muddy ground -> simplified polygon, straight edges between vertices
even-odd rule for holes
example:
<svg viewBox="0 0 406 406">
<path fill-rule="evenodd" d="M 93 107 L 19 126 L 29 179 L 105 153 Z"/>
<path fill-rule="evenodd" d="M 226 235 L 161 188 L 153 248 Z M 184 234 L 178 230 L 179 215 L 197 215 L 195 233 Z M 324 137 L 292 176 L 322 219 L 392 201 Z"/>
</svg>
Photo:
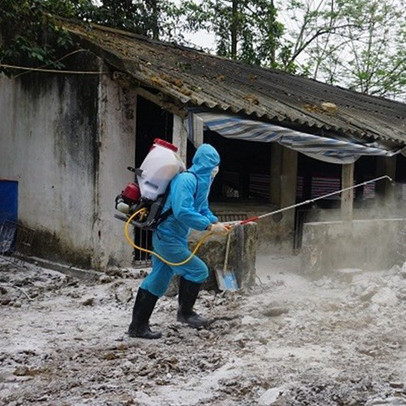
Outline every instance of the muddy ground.
<svg viewBox="0 0 406 406">
<path fill-rule="evenodd" d="M 152 341 L 129 338 L 126 333 L 133 303 L 133 298 L 144 274 L 133 269 L 113 270 L 96 282 L 85 282 L 61 273 L 26 263 L 12 264 L 0 261 L 0 405 L 159 405 L 278 405 L 406 405 L 406 265 L 395 266 L 389 270 L 341 270 L 321 279 L 312 280 L 301 275 L 298 257 L 259 257 L 257 262 L 258 278 L 257 285 L 247 290 L 223 293 L 201 292 L 197 310 L 214 320 L 208 329 L 197 331 L 176 323 L 176 297 L 165 297 L 159 301 L 151 320 L 154 329 L 162 329 L 163 339 Z"/>
</svg>

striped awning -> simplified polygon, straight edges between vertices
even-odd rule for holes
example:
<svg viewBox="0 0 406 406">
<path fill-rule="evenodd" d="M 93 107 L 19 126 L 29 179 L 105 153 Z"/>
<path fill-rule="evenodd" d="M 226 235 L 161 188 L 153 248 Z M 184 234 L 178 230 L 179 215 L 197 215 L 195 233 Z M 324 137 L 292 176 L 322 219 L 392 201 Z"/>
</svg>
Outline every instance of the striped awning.
<svg viewBox="0 0 406 406">
<path fill-rule="evenodd" d="M 280 126 L 264 122 L 252 120 L 237 116 L 222 114 L 216 114 L 208 112 L 197 112 L 189 114 L 203 121 L 205 127 L 227 138 L 258 142 L 276 142 L 288 148 L 295 150 L 313 158 L 326 162 L 342 164 L 353 163 L 360 157 L 364 155 L 390 157 L 402 152 L 402 149 L 393 150 L 389 150 L 377 142 L 369 143 L 364 140 L 351 137 L 329 137 L 305 133 Z M 189 119 L 189 137 L 193 143 L 194 138 L 193 119 Z"/>
</svg>

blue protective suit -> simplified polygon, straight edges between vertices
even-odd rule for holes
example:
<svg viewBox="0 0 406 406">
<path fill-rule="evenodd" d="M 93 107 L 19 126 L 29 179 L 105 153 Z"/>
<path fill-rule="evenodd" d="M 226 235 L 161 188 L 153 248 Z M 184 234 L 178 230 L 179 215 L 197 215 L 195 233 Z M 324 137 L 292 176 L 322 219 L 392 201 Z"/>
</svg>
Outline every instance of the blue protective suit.
<svg viewBox="0 0 406 406">
<path fill-rule="evenodd" d="M 216 150 L 209 144 L 202 144 L 197 150 L 192 161 L 193 165 L 185 172 L 178 174 L 171 182 L 170 191 L 163 212 L 172 207 L 173 213 L 157 227 L 153 234 L 153 250 L 169 261 L 177 263 L 186 259 L 191 253 L 187 244 L 187 239 L 191 229 L 202 231 L 206 229 L 210 224 L 218 221 L 217 217 L 209 210 L 208 197 L 212 180 L 211 174 L 213 169 L 220 164 L 220 157 Z M 153 255 L 152 262 L 152 271 L 143 281 L 140 287 L 159 297 L 164 295 L 174 274 L 181 276 L 190 281 L 198 283 L 204 282 L 208 276 L 208 267 L 198 256 L 193 256 L 191 260 L 184 265 L 178 266 L 169 266 Z"/>
</svg>

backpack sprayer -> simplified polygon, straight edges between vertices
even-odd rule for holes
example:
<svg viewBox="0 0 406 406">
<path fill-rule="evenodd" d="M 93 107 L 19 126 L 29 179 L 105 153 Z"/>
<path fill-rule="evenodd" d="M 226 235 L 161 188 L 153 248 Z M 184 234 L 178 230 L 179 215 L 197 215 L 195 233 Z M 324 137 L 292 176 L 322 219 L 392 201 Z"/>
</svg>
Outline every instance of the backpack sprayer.
<svg viewBox="0 0 406 406">
<path fill-rule="evenodd" d="M 186 170 L 185 165 L 177 154 L 177 147 L 166 141 L 156 138 L 153 145 L 140 167 L 135 169 L 131 167 L 126 168 L 136 174 L 136 182 L 129 183 L 115 199 L 115 208 L 123 214 L 115 214 L 115 218 L 125 222 L 124 234 L 129 244 L 136 249 L 151 254 L 155 256 L 170 266 L 179 266 L 188 262 L 196 253 L 203 243 L 213 232 L 209 232 L 201 238 L 190 256 L 183 261 L 178 263 L 170 262 L 155 252 L 138 246 L 133 242 L 129 234 L 129 225 L 146 230 L 153 230 L 171 214 L 171 210 L 161 213 L 169 192 L 170 182 L 177 174 Z M 242 225 L 253 222 L 317 201 L 367 184 L 385 179 L 392 180 L 387 174 L 356 185 L 352 186 L 289 206 L 261 215 L 252 217 L 242 221 L 227 222 L 228 226 Z"/>
<path fill-rule="evenodd" d="M 131 217 L 131 222 L 135 227 L 146 230 L 154 230 L 160 222 L 164 220 L 165 215 L 162 210 L 169 192 L 169 183 L 177 174 L 185 170 L 185 165 L 177 154 L 178 148 L 169 142 L 156 138 L 149 152 L 139 168 L 128 167 L 127 169 L 135 173 L 137 181 L 127 184 L 123 191 L 115 198 L 115 208 L 123 214 L 115 214 L 115 217 L 126 222 Z"/>
<path fill-rule="evenodd" d="M 129 225 L 131 224 L 139 229 L 148 230 L 153 230 L 173 212 L 170 209 L 162 213 L 163 208 L 170 189 L 170 182 L 177 174 L 186 170 L 185 165 L 177 154 L 178 148 L 169 142 L 156 138 L 149 152 L 139 168 L 128 167 L 127 169 L 135 173 L 136 177 L 136 181 L 129 183 L 115 199 L 115 208 L 122 214 L 115 214 L 114 217 L 125 222 L 124 234 L 129 244 L 134 248 L 147 253 L 154 255 L 167 264 L 173 266 L 179 266 L 188 262 L 196 253 L 203 243 L 212 233 L 205 235 L 198 243 L 191 255 L 183 261 L 178 263 L 174 263 L 167 260 L 158 254 L 150 250 L 138 246 L 134 243 L 129 234 Z"/>
</svg>

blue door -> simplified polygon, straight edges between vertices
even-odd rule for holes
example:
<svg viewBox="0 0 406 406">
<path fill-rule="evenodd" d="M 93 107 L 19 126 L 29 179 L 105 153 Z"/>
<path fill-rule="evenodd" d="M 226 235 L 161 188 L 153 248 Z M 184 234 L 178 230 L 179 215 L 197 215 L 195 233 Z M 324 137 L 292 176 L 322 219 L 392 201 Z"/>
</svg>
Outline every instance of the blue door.
<svg viewBox="0 0 406 406">
<path fill-rule="evenodd" d="M 13 252 L 15 249 L 16 234 L 18 217 L 18 182 L 16 181 L 0 179 L 0 254 L 9 253 Z"/>
</svg>

